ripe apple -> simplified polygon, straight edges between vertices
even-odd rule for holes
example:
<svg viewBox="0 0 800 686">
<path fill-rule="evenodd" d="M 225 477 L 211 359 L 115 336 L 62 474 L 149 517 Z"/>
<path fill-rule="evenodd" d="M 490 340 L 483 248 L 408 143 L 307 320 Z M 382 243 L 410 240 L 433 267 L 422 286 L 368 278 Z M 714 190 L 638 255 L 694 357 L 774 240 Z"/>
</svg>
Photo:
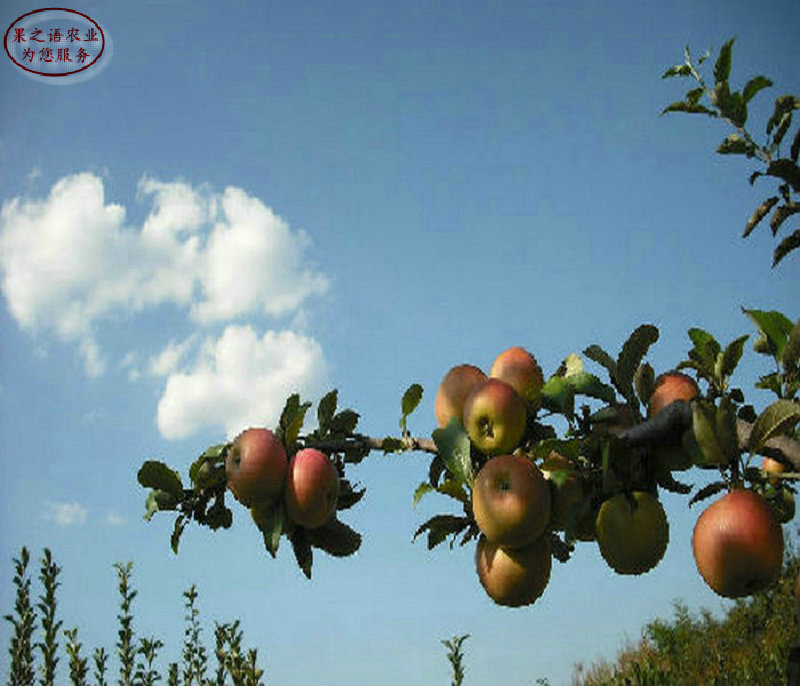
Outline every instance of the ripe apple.
<svg viewBox="0 0 800 686">
<path fill-rule="evenodd" d="M 695 380 L 680 371 L 671 371 L 659 375 L 655 381 L 655 386 L 648 402 L 648 416 L 653 417 L 672 403 L 679 400 L 689 401 L 699 396 L 699 389 Z"/>
<path fill-rule="evenodd" d="M 509 548 L 523 547 L 540 537 L 549 523 L 551 512 L 551 495 L 549 486 L 541 471 L 531 460 L 519 455 L 501 455 L 490 458 L 478 473 L 473 482 L 472 501 L 473 512 L 477 525 L 488 541 Z"/>
<path fill-rule="evenodd" d="M 506 549 L 488 541 L 485 536 L 481 536 L 477 545 L 475 558 L 477 575 L 482 586 L 487 594 L 496 604 L 509 607 L 518 607 L 530 605 L 541 596 L 549 582 L 552 564 L 552 557 L 548 535 L 544 535 L 525 547 L 517 549 Z"/>
<path fill-rule="evenodd" d="M 700 515 L 695 526 L 692 539 L 693 552 L 698 570 L 705 581 L 718 595 L 729 598 L 737 598 L 750 595 L 770 585 L 781 573 L 784 545 L 783 532 L 763 498 L 751 490 L 737 489 L 730 492 L 712 504 Z"/>
<path fill-rule="evenodd" d="M 526 403 L 513 388 L 505 382 L 494 378 L 489 379 L 475 387 L 466 400 L 464 407 L 463 422 L 470 439 L 477 448 L 487 455 L 495 455 L 511 452 L 519 444 L 526 427 Z"/>
<path fill-rule="evenodd" d="M 667 547 L 669 537 L 668 522 L 663 507 L 655 496 L 647 492 L 633 492 L 630 497 L 624 494 L 618 494 L 608 499 L 601 505 L 596 521 L 596 535 L 601 554 L 612 569 L 620 574 L 641 574 L 650 570 L 662 559 Z"/>
<path fill-rule="evenodd" d="M 235 438 L 226 458 L 225 466 L 227 483 L 236 498 L 244 505 L 249 507 L 255 505 L 267 506 L 275 502 L 282 492 L 287 472 L 287 458 L 284 446 L 271 430 L 260 428 L 249 428 L 241 433 Z"/>
<path fill-rule="evenodd" d="M 539 400 L 544 382 L 543 373 L 534 356 L 524 348 L 516 346 L 508 349 L 498 355 L 491 366 L 489 376 L 500 379 L 511 385 L 522 398 L 532 402 Z"/>
<path fill-rule="evenodd" d="M 450 369 L 443 379 L 439 387 L 435 402 L 435 412 L 439 428 L 445 427 L 453 417 L 463 422 L 463 408 L 467 397 L 476 386 L 487 379 L 486 374 L 476 366 L 468 364 L 461 364 Z"/>
<path fill-rule="evenodd" d="M 336 467 L 327 455 L 313 448 L 299 450 L 290 460 L 284 497 L 288 515 L 292 521 L 301 526 L 312 529 L 322 526 L 329 520 L 336 510 L 339 488 L 339 479 Z"/>
</svg>

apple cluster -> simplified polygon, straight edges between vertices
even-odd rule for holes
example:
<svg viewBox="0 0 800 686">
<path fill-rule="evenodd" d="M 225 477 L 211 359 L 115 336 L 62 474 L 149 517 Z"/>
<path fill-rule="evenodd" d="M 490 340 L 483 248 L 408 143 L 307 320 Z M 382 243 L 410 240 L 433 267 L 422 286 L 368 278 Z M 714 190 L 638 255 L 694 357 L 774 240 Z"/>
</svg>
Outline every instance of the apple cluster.
<svg viewBox="0 0 800 686">
<path fill-rule="evenodd" d="M 339 491 L 339 476 L 335 465 L 329 457 L 319 450 L 312 448 L 301 449 L 288 459 L 285 447 L 273 432 L 265 428 L 250 428 L 237 435 L 226 458 L 225 470 L 228 486 L 238 501 L 252 510 L 264 510 L 275 506 L 282 497 L 288 518 L 296 525 L 309 529 L 316 529 L 326 524 L 335 513 Z"/>
<path fill-rule="evenodd" d="M 550 579 L 556 532 L 565 532 L 568 541 L 595 541 L 606 564 L 618 574 L 637 575 L 651 571 L 663 558 L 669 542 L 669 524 L 655 484 L 672 483 L 672 474 L 699 464 L 721 468 L 723 463 L 711 464 L 691 429 L 674 433 L 642 449 L 628 446 L 624 433 L 636 423 L 638 414 L 628 405 L 613 406 L 613 420 L 591 425 L 592 440 L 613 441 L 619 465 L 645 465 L 656 475 L 649 488 L 636 487 L 636 478 L 614 484 L 604 476 L 601 484 L 586 469 L 587 461 L 568 458 L 553 449 L 542 459 L 533 459 L 539 449 L 530 431 L 542 400 L 544 379 L 534 356 L 522 347 L 512 347 L 497 356 L 488 375 L 475 365 L 463 364 L 450 368 L 440 384 L 434 408 L 440 430 L 458 422 L 470 440 L 471 463 L 478 468 L 470 485 L 469 512 L 477 530 L 476 569 L 481 586 L 496 604 L 511 607 L 529 606 L 542 595 Z M 773 492 L 770 499 L 754 488 L 733 487 L 699 516 L 693 533 L 692 547 L 699 574 L 721 596 L 735 598 L 751 594 L 770 584 L 780 572 L 783 550 L 782 524 L 794 515 L 793 493 L 776 485 L 784 465 L 765 459 L 761 469 L 772 476 L 764 481 Z M 647 419 L 652 420 L 678 402 L 690 404 L 701 396 L 696 380 L 674 369 L 655 378 L 646 397 Z"/>
<path fill-rule="evenodd" d="M 478 578 L 487 595 L 499 605 L 514 607 L 530 605 L 541 596 L 550 579 L 552 557 L 548 529 L 551 517 L 551 493 L 548 483 L 539 467 L 520 451 L 516 452 L 525 434 L 529 413 L 536 411 L 544 381 L 543 374 L 534 356 L 522 347 L 512 347 L 501 353 L 492 364 L 488 377 L 478 366 L 463 364 L 452 368 L 445 376 L 439 388 L 435 403 L 435 411 L 439 427 L 445 427 L 455 420 L 463 425 L 471 443 L 486 459 L 473 481 L 471 505 L 475 522 L 480 532 L 475 557 Z"/>
</svg>

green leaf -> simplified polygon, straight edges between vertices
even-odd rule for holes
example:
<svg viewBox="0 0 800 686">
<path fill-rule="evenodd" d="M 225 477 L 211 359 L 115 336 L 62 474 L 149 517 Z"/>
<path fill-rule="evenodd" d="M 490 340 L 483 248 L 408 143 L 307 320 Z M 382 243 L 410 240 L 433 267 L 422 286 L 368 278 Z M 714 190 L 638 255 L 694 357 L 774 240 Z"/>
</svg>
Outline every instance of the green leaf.
<svg viewBox="0 0 800 686">
<path fill-rule="evenodd" d="M 366 488 L 354 488 L 350 481 L 346 479 L 340 479 L 339 484 L 339 494 L 337 500 L 337 510 L 342 511 L 351 508 L 363 498 L 366 492 Z"/>
<path fill-rule="evenodd" d="M 407 419 L 410 414 L 414 412 L 421 400 L 423 395 L 423 389 L 421 385 L 414 383 L 405 392 L 402 398 L 401 404 L 402 416 L 400 422 L 400 427 L 404 435 L 407 433 Z"/>
<path fill-rule="evenodd" d="M 687 76 L 691 76 L 692 72 L 691 66 L 688 64 L 681 64 L 670 67 L 666 70 L 662 76 L 662 79 L 670 78 L 676 76 L 686 77 Z"/>
<path fill-rule="evenodd" d="M 773 268 L 779 264 L 786 255 L 800 247 L 800 228 L 782 240 L 774 252 L 773 259 Z"/>
<path fill-rule="evenodd" d="M 701 401 L 692 402 L 693 418 L 692 429 L 697 443 L 702 453 L 704 463 L 714 465 L 727 465 L 727 458 L 718 441 L 715 430 L 715 421 L 716 409 L 712 404 Z"/>
<path fill-rule="evenodd" d="M 569 439 L 550 438 L 540 441 L 536 446 L 533 451 L 535 459 L 546 459 L 553 451 L 574 463 L 580 457 L 581 446 L 580 442 L 577 438 Z M 541 468 L 545 468 L 542 464 Z"/>
<path fill-rule="evenodd" d="M 635 373 L 649 349 L 659 339 L 659 331 L 657 327 L 645 323 L 635 329 L 623 346 L 616 364 L 616 372 L 614 376 L 617 387 L 626 399 L 632 399 L 633 393 L 633 378 Z"/>
<path fill-rule="evenodd" d="M 306 530 L 305 534 L 310 545 L 317 548 L 334 557 L 346 557 L 354 554 L 360 547 L 362 540 L 361 535 L 353 529 L 337 519 L 333 518 L 320 528 Z"/>
<path fill-rule="evenodd" d="M 749 157 L 753 157 L 756 152 L 756 147 L 753 143 L 748 141 L 743 137 L 735 133 L 729 135 L 720 145 L 715 152 L 722 154 L 743 154 Z"/>
<path fill-rule="evenodd" d="M 413 506 L 416 507 L 423 497 L 428 494 L 436 491 L 434 486 L 427 482 L 422 482 L 415 490 L 413 498 Z"/>
<path fill-rule="evenodd" d="M 186 526 L 190 520 L 187 519 L 185 515 L 181 514 L 176 520 L 174 526 L 170 541 L 171 547 L 174 554 L 178 554 L 178 549 L 181 536 Z"/>
<path fill-rule="evenodd" d="M 755 227 L 770 211 L 780 200 L 778 196 L 772 196 L 764 201 L 753 213 L 749 219 L 744 230 L 743 237 L 748 237 Z"/>
<path fill-rule="evenodd" d="M 740 453 L 738 439 L 735 408 L 728 397 L 721 397 L 720 404 L 715 410 L 714 417 L 714 433 L 726 464 L 730 464 L 733 460 L 737 459 Z"/>
<path fill-rule="evenodd" d="M 777 208 L 770 220 L 770 226 L 773 236 L 777 235 L 778 231 L 785 220 L 789 217 L 800 212 L 800 203 L 793 203 L 789 204 L 785 204 Z"/>
<path fill-rule="evenodd" d="M 722 46 L 714 67 L 714 77 L 716 82 L 724 82 L 728 80 L 730 72 L 732 59 L 732 47 L 735 39 L 732 38 Z"/>
<path fill-rule="evenodd" d="M 598 377 L 593 374 L 585 372 L 580 373 L 565 377 L 567 383 L 575 394 L 587 396 L 608 402 L 613 402 L 616 398 L 616 393 L 612 387 L 602 382 Z"/>
<path fill-rule="evenodd" d="M 661 113 L 662 115 L 670 112 L 697 113 L 704 114 L 712 117 L 716 117 L 718 116 L 716 112 L 700 104 L 682 101 L 671 103 L 671 104 L 664 108 Z"/>
<path fill-rule="evenodd" d="M 766 174 L 786 181 L 792 188 L 796 192 L 800 192 L 800 167 L 794 162 L 787 158 L 780 158 L 771 162 L 767 168 Z"/>
<path fill-rule="evenodd" d="M 721 351 L 721 346 L 711 334 L 704 330 L 699 328 L 692 328 L 687 332 L 694 345 L 694 349 L 689 352 L 689 357 L 699 363 L 704 371 L 706 371 L 709 375 L 713 373 L 714 365 L 718 356 Z"/>
<path fill-rule="evenodd" d="M 795 426 L 800 420 L 800 403 L 784 399 L 780 399 L 766 408 L 757 418 L 753 426 L 750 436 L 748 447 L 753 454 L 761 450 L 768 440 L 774 436 L 784 434 Z"/>
<path fill-rule="evenodd" d="M 449 515 L 437 515 L 428 520 L 417 529 L 412 540 L 416 540 L 421 534 L 427 532 L 427 546 L 429 551 L 444 541 L 449 536 L 453 537 L 452 546 L 457 535 L 469 527 L 470 523 L 469 519 L 465 517 Z"/>
<path fill-rule="evenodd" d="M 462 425 L 456 418 L 452 418 L 446 427 L 437 429 L 433 432 L 432 436 L 446 469 L 455 481 L 471 489 L 474 475 L 470 451 L 470 440 Z"/>
<path fill-rule="evenodd" d="M 313 560 L 313 554 L 310 542 L 308 540 L 306 530 L 299 527 L 291 534 L 290 539 L 297 563 L 306 578 L 311 579 Z"/>
<path fill-rule="evenodd" d="M 795 134 L 790 150 L 790 159 L 796 163 L 800 154 L 800 129 L 799 127 Z"/>
<path fill-rule="evenodd" d="M 299 394 L 293 394 L 288 398 L 283 410 L 279 423 L 278 437 L 289 450 L 296 442 L 304 421 L 306 412 L 311 406 L 310 402 L 301 403 Z"/>
<path fill-rule="evenodd" d="M 773 83 L 770 79 L 762 75 L 759 75 L 749 80 L 745 85 L 743 92 L 743 96 L 745 103 L 749 102 L 757 93 L 765 88 L 771 87 Z"/>
<path fill-rule="evenodd" d="M 685 101 L 690 104 L 695 105 L 698 103 L 705 91 L 703 87 L 698 87 L 687 92 L 685 96 Z"/>
<path fill-rule="evenodd" d="M 720 369 L 722 376 L 726 378 L 731 376 L 736 368 L 742 356 L 743 352 L 744 346 L 749 337 L 747 334 L 736 339 L 727 346 L 723 352 L 720 359 L 721 360 Z"/>
<path fill-rule="evenodd" d="M 713 482 L 701 488 L 689 501 L 689 506 L 706 499 L 726 489 L 727 485 L 723 482 Z"/>
<path fill-rule="evenodd" d="M 566 378 L 561 376 L 552 376 L 544 385 L 541 392 L 541 396 L 542 404 L 544 408 L 554 412 L 560 413 L 571 419 L 574 415 L 574 389 Z"/>
<path fill-rule="evenodd" d="M 329 435 L 331 423 L 337 407 L 338 397 L 338 390 L 334 389 L 325 395 L 319 402 L 317 410 L 318 428 L 321 437 Z"/>
<path fill-rule="evenodd" d="M 781 358 L 782 367 L 788 374 L 797 368 L 800 361 L 800 318 L 793 327 L 787 339 Z"/>
<path fill-rule="evenodd" d="M 388 436 L 381 440 L 381 450 L 386 454 L 391 453 L 404 452 L 405 445 L 402 440 L 391 436 Z"/>
<path fill-rule="evenodd" d="M 254 522 L 261 532 L 263 537 L 265 547 L 268 553 L 275 559 L 279 546 L 280 538 L 284 531 L 284 511 L 282 503 L 278 503 L 269 507 L 251 508 L 251 515 Z"/>
<path fill-rule="evenodd" d="M 800 106 L 800 102 L 794 95 L 783 95 L 776 98 L 773 113 L 767 123 L 766 132 L 769 136 L 775 128 L 778 127 L 786 114 L 791 112 Z"/>
<path fill-rule="evenodd" d="M 583 351 L 585 356 L 604 367 L 608 371 L 610 378 L 614 378 L 616 374 L 616 369 L 617 363 L 601 346 L 594 344 L 588 347 Z"/>
<path fill-rule="evenodd" d="M 652 366 L 648 363 L 644 363 L 639 366 L 634 376 L 634 386 L 637 397 L 643 405 L 647 405 L 655 387 L 655 374 Z"/>
<path fill-rule="evenodd" d="M 183 488 L 181 479 L 179 474 L 162 462 L 150 460 L 143 463 L 138 472 L 137 477 L 139 484 L 146 488 L 151 488 L 165 491 L 177 498 L 181 498 L 183 493 Z"/>
<path fill-rule="evenodd" d="M 744 313 L 755 323 L 759 330 L 767 339 L 770 348 L 774 350 L 776 360 L 780 360 L 789 335 L 793 327 L 793 323 L 784 315 L 777 311 L 763 311 L 759 310 L 742 308 Z"/>
<path fill-rule="evenodd" d="M 160 511 L 164 511 L 175 510 L 179 501 L 171 494 L 165 491 L 157 490 L 151 490 L 148 495 L 146 501 L 146 512 L 144 516 L 145 520 L 150 521 L 155 512 Z"/>
<path fill-rule="evenodd" d="M 331 422 L 331 432 L 338 435 L 351 435 L 355 432 L 360 416 L 358 413 L 350 409 L 345 409 L 334 416 Z"/>
</svg>

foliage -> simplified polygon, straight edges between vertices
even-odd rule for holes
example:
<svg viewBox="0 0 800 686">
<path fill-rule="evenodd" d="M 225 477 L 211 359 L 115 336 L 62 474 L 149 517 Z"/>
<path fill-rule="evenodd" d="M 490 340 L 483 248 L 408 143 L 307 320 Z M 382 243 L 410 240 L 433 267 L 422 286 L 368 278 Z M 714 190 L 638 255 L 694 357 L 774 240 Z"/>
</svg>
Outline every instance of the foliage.
<svg viewBox="0 0 800 686">
<path fill-rule="evenodd" d="M 733 686 L 741 684 L 786 684 L 787 661 L 791 647 L 798 639 L 794 616 L 796 583 L 800 569 L 800 557 L 791 551 L 786 558 L 782 575 L 777 584 L 747 599 L 736 601 L 720 620 L 704 609 L 694 615 L 683 602 L 676 602 L 672 620 L 657 619 L 647 624 L 638 643 L 621 651 L 614 663 L 600 662 L 587 669 L 578 664 L 573 675 L 573 686 L 646 686 L 669 685 L 696 686 Z"/>
<path fill-rule="evenodd" d="M 800 109 L 799 96 L 785 94 L 776 97 L 773 112 L 766 124 L 764 143 L 759 143 L 746 127 L 749 103 L 757 93 L 773 85 L 769 78 L 759 75 L 748 80 L 741 91 L 731 90 L 729 79 L 731 68 L 734 39 L 730 39 L 721 47 L 713 68 L 713 86 L 701 72 L 710 52 L 694 60 L 687 45 L 683 63 L 671 67 L 663 74 L 663 78 L 680 77 L 692 79 L 695 83 L 686 93 L 683 100 L 668 105 L 661 113 L 676 112 L 704 115 L 726 121 L 734 130 L 719 145 L 716 152 L 727 155 L 740 155 L 760 161 L 763 170 L 753 172 L 750 177 L 751 186 L 759 177 L 766 176 L 779 180 L 778 192 L 764 200 L 755 210 L 746 224 L 743 234 L 746 238 L 771 211 L 770 226 L 773 236 L 777 235 L 786 219 L 800 212 L 797 196 L 800 191 L 800 168 L 797 163 L 800 152 L 800 127 L 795 131 L 787 156 L 781 155 L 781 147 L 791 128 L 794 110 Z M 773 268 L 787 255 L 800 247 L 800 228 L 780 241 L 773 254 Z"/>
<path fill-rule="evenodd" d="M 441 640 L 441 642 L 447 649 L 447 657 L 452 669 L 452 679 L 451 686 L 461 686 L 465 674 L 464 661 L 464 653 L 462 647 L 463 642 L 471 636 L 469 634 L 455 635 L 452 639 Z"/>
<path fill-rule="evenodd" d="M 29 551 L 23 546 L 19 558 L 14 558 L 16 596 L 14 613 L 4 616 L 12 625 L 8 686 L 35 686 L 37 670 L 41 675 L 41 683 L 57 683 L 57 669 L 60 647 L 55 634 L 63 624 L 56 619 L 58 578 L 61 569 L 53 560 L 49 549 L 44 550 L 39 578 L 43 589 L 39 602 L 34 606 L 30 603 L 31 579 L 28 573 Z M 168 665 L 168 684 L 176 686 L 227 686 L 263 686 L 263 670 L 259 667 L 257 650 L 244 648 L 242 631 L 237 620 L 231 623 L 215 624 L 217 667 L 212 679 L 206 676 L 208 664 L 207 651 L 201 640 L 202 629 L 196 604 L 198 593 L 192 585 L 184 594 L 186 610 L 184 636 L 180 663 L 174 661 Z M 118 686 L 154 686 L 163 680 L 157 668 L 157 660 L 164 643 L 157 636 L 137 639 L 133 627 L 133 602 L 138 593 L 131 585 L 132 562 L 114 564 L 119 583 L 120 610 L 117 616 L 118 624 L 116 655 L 119 668 Z M 90 680 L 89 658 L 82 653 L 83 645 L 78 639 L 78 627 L 63 630 L 69 685 L 74 686 L 107 686 L 109 652 L 102 646 L 92 652 L 93 669 Z M 41 626 L 43 640 L 37 643 L 32 639 L 37 626 Z"/>
</svg>

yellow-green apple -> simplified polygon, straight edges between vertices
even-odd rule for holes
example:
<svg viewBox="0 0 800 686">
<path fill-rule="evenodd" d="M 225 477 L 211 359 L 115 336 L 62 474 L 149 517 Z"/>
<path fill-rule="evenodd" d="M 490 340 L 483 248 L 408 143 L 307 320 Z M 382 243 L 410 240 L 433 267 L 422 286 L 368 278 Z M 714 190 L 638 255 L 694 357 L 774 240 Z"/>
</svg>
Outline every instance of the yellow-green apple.
<svg viewBox="0 0 800 686">
<path fill-rule="evenodd" d="M 438 426 L 443 429 L 453 417 L 463 422 L 463 411 L 466 398 L 477 385 L 487 380 L 486 374 L 479 367 L 469 364 L 463 364 L 452 367 L 447 373 L 440 384 L 435 401 L 435 410 Z"/>
<path fill-rule="evenodd" d="M 496 604 L 509 607 L 518 607 L 530 605 L 541 596 L 549 582 L 552 564 L 552 555 L 548 536 L 544 535 L 524 548 L 506 549 L 488 541 L 485 536 L 481 536 L 477 544 L 475 557 L 476 569 L 479 580 L 486 593 Z"/>
<path fill-rule="evenodd" d="M 667 548 L 669 536 L 668 523 L 663 507 L 655 496 L 647 492 L 634 492 L 629 495 L 618 493 L 602 503 L 596 521 L 596 535 L 601 554 L 610 567 L 617 573 L 638 575 L 646 572 L 655 567 L 662 558 Z"/>
<path fill-rule="evenodd" d="M 292 521 L 301 526 L 312 529 L 322 526 L 331 518 L 336 510 L 339 488 L 339 477 L 336 467 L 329 457 L 320 451 L 312 448 L 306 448 L 297 452 L 290 461 L 284 495 L 287 513 Z"/>
<path fill-rule="evenodd" d="M 490 458 L 478 473 L 473 482 L 472 497 L 473 514 L 479 528 L 489 541 L 508 548 L 523 547 L 539 537 L 545 530 L 551 517 L 551 495 L 549 486 L 540 469 L 530 460 L 523 456 L 507 454 Z"/>
<path fill-rule="evenodd" d="M 694 528 L 692 540 L 693 553 L 698 570 L 705 581 L 718 595 L 729 598 L 737 598 L 750 595 L 766 587 L 778 578 L 782 567 L 784 545 L 783 532 L 763 498 L 752 490 L 737 489 L 728 493 L 712 504 L 700 515 Z"/>
<path fill-rule="evenodd" d="M 282 492 L 287 472 L 287 457 L 284 446 L 271 430 L 263 428 L 249 428 L 238 435 L 234 440 L 227 454 L 225 467 L 227 484 L 237 499 L 246 506 L 260 505 L 267 506 L 275 502 Z"/>
<path fill-rule="evenodd" d="M 511 452 L 518 446 L 526 427 L 526 405 L 520 395 L 506 382 L 494 378 L 490 378 L 474 388 L 467 398 L 464 407 L 463 422 L 470 439 L 479 450 L 488 455 L 494 455 Z"/>
<path fill-rule="evenodd" d="M 500 379 L 512 386 L 522 398 L 535 403 L 540 397 L 544 381 L 543 373 L 534 356 L 521 346 L 514 346 L 504 351 L 498 355 L 491 366 L 489 376 Z"/>
</svg>

